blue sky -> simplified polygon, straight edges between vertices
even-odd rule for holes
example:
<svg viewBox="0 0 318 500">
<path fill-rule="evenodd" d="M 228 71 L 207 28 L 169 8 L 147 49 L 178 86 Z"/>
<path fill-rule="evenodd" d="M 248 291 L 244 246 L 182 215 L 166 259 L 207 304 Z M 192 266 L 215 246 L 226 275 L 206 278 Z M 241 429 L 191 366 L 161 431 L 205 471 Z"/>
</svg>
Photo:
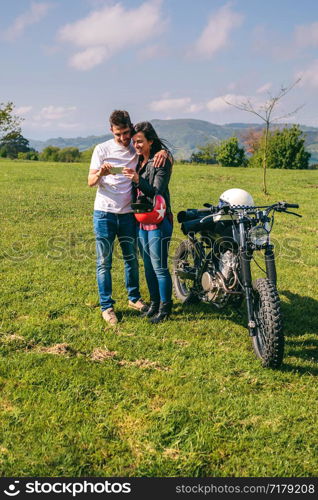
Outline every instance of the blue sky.
<svg viewBox="0 0 318 500">
<path fill-rule="evenodd" d="M 260 106 L 283 85 L 289 85 L 301 76 L 301 82 L 283 99 L 276 113 L 283 114 L 304 105 L 290 121 L 318 127 L 318 2 L 311 0 L 294 1 L 290 0 L 238 0 L 234 1 L 210 0 L 124 0 L 56 0 L 40 1 L 18 0 L 0 0 L 1 9 L 0 28 L 0 53 L 1 59 L 0 102 L 14 101 L 18 114 L 24 117 L 23 134 L 31 139 L 45 139 L 58 136 L 67 137 L 100 135 L 108 131 L 108 117 L 113 109 L 128 109 L 134 122 L 147 119 L 194 118 L 221 124 L 232 122 L 256 122 L 255 118 L 226 104 L 225 100 L 238 104 L 248 96 L 256 107 Z"/>
</svg>

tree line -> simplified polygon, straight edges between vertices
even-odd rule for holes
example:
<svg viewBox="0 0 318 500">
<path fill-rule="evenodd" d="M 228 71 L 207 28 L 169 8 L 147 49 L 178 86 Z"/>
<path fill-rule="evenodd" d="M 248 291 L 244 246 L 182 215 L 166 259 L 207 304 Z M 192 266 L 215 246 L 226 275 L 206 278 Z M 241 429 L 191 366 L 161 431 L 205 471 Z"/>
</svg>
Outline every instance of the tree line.
<svg viewBox="0 0 318 500">
<path fill-rule="evenodd" d="M 222 141 L 218 144 L 211 142 L 197 148 L 196 152 L 192 153 L 190 160 L 184 162 L 211 164 L 216 163 L 226 167 L 238 167 L 242 166 L 259 167 L 263 166 L 264 151 L 266 147 L 267 161 L 267 167 L 279 169 L 308 169 L 311 155 L 305 148 L 305 139 L 303 133 L 298 125 L 292 125 L 292 126 L 274 130 L 267 133 L 267 137 L 265 137 L 265 131 L 261 129 L 251 129 L 241 135 L 241 145 L 238 137 L 231 137 Z"/>
<path fill-rule="evenodd" d="M 60 149 L 60 148 L 53 146 L 48 146 L 41 152 L 39 152 L 29 146 L 29 141 L 21 136 L 22 137 L 17 137 L 12 140 L 7 140 L 0 143 L 0 157 L 5 158 L 25 160 L 60 162 L 75 162 L 86 161 L 90 159 L 92 152 L 92 150 L 81 152 L 75 147 L 68 147 Z"/>
<path fill-rule="evenodd" d="M 241 145 L 237 137 L 231 137 L 218 144 L 211 142 L 197 148 L 196 152 L 192 153 L 190 160 L 183 160 L 184 163 L 201 163 L 210 164 L 217 163 L 226 167 L 236 167 L 243 166 L 262 167 L 264 163 L 264 157 L 266 153 L 266 163 L 268 168 L 293 169 L 309 169 L 310 153 L 306 151 L 303 133 L 298 125 L 293 125 L 282 129 L 278 128 L 272 131 L 261 129 L 250 129 L 241 136 Z M 29 141 L 23 137 L 21 130 L 22 119 L 14 114 L 14 105 L 12 102 L 0 103 L 0 157 L 15 159 L 61 162 L 90 161 L 93 148 L 82 152 L 76 147 L 59 148 L 55 146 L 48 146 L 40 153 L 29 146 Z"/>
</svg>

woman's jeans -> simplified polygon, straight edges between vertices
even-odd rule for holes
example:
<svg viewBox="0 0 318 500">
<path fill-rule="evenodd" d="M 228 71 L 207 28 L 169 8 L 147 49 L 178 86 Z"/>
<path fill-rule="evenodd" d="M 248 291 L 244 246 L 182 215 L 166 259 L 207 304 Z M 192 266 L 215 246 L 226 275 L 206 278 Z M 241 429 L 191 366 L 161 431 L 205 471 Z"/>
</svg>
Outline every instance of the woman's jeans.
<svg viewBox="0 0 318 500">
<path fill-rule="evenodd" d="M 168 253 L 172 232 L 172 225 L 167 216 L 157 229 L 148 231 L 143 229 L 139 229 L 139 249 L 144 262 L 145 274 L 151 300 L 157 303 L 162 302 L 170 302 L 172 293 L 172 282 L 168 267 Z"/>
<path fill-rule="evenodd" d="M 115 237 L 117 236 L 120 244 L 124 261 L 125 279 L 125 285 L 128 292 L 128 299 L 135 302 L 140 298 L 137 252 L 137 234 L 136 221 L 132 213 L 124 214 L 113 214 L 115 213 L 94 210 L 94 229 L 96 237 L 97 271 L 97 281 L 101 307 L 102 311 L 113 306 L 115 302 L 112 298 L 112 280 L 111 276 L 112 260 Z"/>
</svg>

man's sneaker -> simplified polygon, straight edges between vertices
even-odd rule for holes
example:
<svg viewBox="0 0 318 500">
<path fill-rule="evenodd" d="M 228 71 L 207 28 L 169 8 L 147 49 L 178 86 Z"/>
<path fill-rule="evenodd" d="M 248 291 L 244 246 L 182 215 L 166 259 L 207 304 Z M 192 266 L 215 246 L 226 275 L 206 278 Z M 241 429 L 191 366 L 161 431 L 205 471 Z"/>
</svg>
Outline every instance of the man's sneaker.
<svg viewBox="0 0 318 500">
<path fill-rule="evenodd" d="M 111 325 L 116 325 L 118 322 L 118 320 L 114 310 L 115 309 L 111 307 L 101 312 L 104 320 Z"/>
<path fill-rule="evenodd" d="M 129 300 L 128 305 L 129 307 L 139 311 L 140 313 L 144 312 L 148 310 L 148 305 L 141 299 L 139 299 L 135 302 Z"/>
</svg>

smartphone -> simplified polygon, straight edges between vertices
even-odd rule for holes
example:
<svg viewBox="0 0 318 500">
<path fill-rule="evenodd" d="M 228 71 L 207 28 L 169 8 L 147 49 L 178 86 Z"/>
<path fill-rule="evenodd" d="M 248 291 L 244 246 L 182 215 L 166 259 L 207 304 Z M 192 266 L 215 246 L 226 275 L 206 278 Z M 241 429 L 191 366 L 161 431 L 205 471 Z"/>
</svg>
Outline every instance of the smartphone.
<svg viewBox="0 0 318 500">
<path fill-rule="evenodd" d="M 121 174 L 122 172 L 123 167 L 122 166 L 118 167 L 112 166 L 111 170 L 110 168 L 110 173 L 114 175 L 117 174 Z"/>
<path fill-rule="evenodd" d="M 114 174 L 121 174 L 122 172 L 123 167 L 121 166 L 112 166 L 110 170 L 110 174 L 116 175 Z M 102 163 L 101 166 L 103 165 Z"/>
</svg>

